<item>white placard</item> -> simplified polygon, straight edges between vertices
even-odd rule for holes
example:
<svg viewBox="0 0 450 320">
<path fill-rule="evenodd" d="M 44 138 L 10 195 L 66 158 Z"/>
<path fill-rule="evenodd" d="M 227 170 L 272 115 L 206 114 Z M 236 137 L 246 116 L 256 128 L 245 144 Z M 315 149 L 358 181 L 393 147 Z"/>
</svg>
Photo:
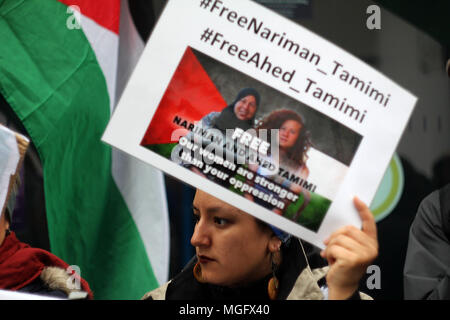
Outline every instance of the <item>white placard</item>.
<svg viewBox="0 0 450 320">
<path fill-rule="evenodd" d="M 214 0 L 172 1 L 167 5 L 130 80 L 102 140 L 134 156 L 267 222 L 323 248 L 323 240 L 332 232 L 345 225 L 360 226 L 360 219 L 351 199 L 356 195 L 368 205 L 372 200 L 415 105 L 417 98 L 368 65 L 321 37 L 252 1 Z M 233 111 L 235 119 L 250 117 L 250 131 L 264 122 L 270 129 L 292 130 L 293 117 L 288 126 L 287 113 L 297 113 L 303 123 L 292 133 L 302 135 L 294 141 L 306 145 L 303 156 L 295 156 L 290 145 L 284 142 L 280 131 L 279 146 L 275 137 L 268 145 L 263 138 L 246 136 L 238 122 L 226 117 L 224 109 Z M 227 148 L 227 143 L 236 143 L 230 147 L 236 154 L 251 147 L 258 151 L 252 164 L 238 162 L 233 153 L 219 152 L 218 146 Z M 248 96 L 256 106 L 254 114 L 246 109 L 240 114 L 235 100 L 241 101 L 240 90 L 251 87 L 258 93 Z M 187 143 L 193 137 L 203 137 L 203 143 L 194 147 Z M 206 144 L 212 133 L 216 144 Z M 271 163 L 275 169 L 268 173 Z M 225 139 L 226 128 L 230 136 Z M 209 154 L 213 148 L 215 157 Z"/>
<path fill-rule="evenodd" d="M 35 294 L 26 293 L 15 291 L 4 290 L 0 290 L 0 300 L 63 300 L 63 299 L 51 297 L 52 296 L 47 296 Z"/>
</svg>

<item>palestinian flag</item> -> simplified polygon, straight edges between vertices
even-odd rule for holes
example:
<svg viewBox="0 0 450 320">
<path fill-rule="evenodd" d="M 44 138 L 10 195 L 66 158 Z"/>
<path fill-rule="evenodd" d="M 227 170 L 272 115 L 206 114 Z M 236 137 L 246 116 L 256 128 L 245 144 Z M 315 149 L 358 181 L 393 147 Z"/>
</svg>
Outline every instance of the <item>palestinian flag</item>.
<svg viewBox="0 0 450 320">
<path fill-rule="evenodd" d="M 119 27 L 127 16 L 121 16 L 121 0 L 0 0 L 0 93 L 23 124 L 38 152 L 42 165 L 49 238 L 51 252 L 71 265 L 79 265 L 81 276 L 88 281 L 97 299 L 138 299 L 145 293 L 167 280 L 169 241 L 167 209 L 162 174 L 150 167 L 112 149 L 100 140 L 115 106 L 117 81 L 127 81 L 116 77 L 119 57 Z M 128 22 L 127 32 L 133 31 Z M 128 16 L 127 6 L 122 6 Z"/>
</svg>

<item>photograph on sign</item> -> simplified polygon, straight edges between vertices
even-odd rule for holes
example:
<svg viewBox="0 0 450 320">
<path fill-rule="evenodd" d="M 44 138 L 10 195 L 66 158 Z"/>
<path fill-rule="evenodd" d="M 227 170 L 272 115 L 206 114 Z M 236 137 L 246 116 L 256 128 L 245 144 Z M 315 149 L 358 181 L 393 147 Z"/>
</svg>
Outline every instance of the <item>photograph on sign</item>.
<svg viewBox="0 0 450 320">
<path fill-rule="evenodd" d="M 188 46 L 143 137 L 141 145 L 233 192 L 313 231 L 317 231 L 346 173 L 362 137 L 357 133 L 334 120 L 258 81 Z"/>
</svg>

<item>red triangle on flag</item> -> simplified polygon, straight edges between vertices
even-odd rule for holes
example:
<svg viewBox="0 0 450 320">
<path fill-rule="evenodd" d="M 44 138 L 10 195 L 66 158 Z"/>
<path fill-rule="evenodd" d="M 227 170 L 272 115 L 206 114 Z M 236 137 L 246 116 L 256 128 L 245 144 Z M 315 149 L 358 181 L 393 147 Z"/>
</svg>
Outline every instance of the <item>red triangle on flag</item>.
<svg viewBox="0 0 450 320">
<path fill-rule="evenodd" d="M 58 0 L 68 6 L 78 6 L 82 15 L 88 17 L 103 27 L 115 33 L 115 34 L 119 34 L 120 16 L 120 0 Z"/>
<path fill-rule="evenodd" d="M 178 142 L 177 140 L 173 141 L 171 138 L 173 131 L 182 128 L 173 121 L 176 116 L 190 123 L 198 122 L 203 117 L 211 112 L 223 110 L 227 104 L 219 92 L 190 47 L 188 47 L 185 52 L 174 74 L 158 107 L 143 139 L 141 145 L 149 145 Z"/>
</svg>

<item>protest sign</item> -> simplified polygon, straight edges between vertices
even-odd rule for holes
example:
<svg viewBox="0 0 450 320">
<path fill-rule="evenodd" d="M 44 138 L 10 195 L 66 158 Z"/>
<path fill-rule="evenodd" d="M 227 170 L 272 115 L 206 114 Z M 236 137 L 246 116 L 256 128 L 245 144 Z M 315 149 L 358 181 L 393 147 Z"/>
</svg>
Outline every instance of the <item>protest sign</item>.
<svg viewBox="0 0 450 320">
<path fill-rule="evenodd" d="M 356 196 L 370 204 L 414 107 L 416 97 L 355 57 L 304 28 L 251 1 L 193 0 L 189 1 L 169 1 L 153 33 L 103 137 L 104 141 L 136 157 L 265 221 L 321 247 L 323 240 L 339 227 L 350 224 L 360 227 L 360 220 L 351 200 Z"/>
</svg>

